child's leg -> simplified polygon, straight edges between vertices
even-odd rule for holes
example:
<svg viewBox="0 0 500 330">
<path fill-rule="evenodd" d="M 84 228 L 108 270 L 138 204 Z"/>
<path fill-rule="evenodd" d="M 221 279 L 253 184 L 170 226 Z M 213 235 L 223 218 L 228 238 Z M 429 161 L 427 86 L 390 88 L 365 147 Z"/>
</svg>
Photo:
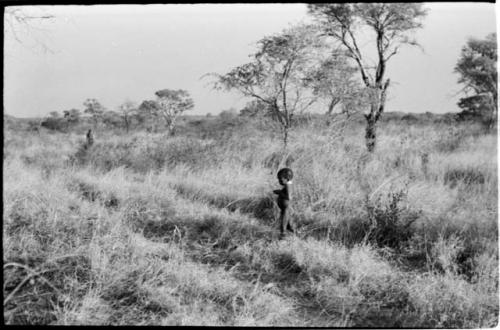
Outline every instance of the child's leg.
<svg viewBox="0 0 500 330">
<path fill-rule="evenodd" d="M 289 214 L 288 213 L 287 229 L 293 233 L 295 232 L 295 225 L 292 218 L 291 218 Z"/>
<path fill-rule="evenodd" d="M 281 233 L 283 234 L 286 232 L 288 223 L 288 215 L 287 208 L 283 208 L 282 207 L 280 216 L 281 224 Z"/>
<path fill-rule="evenodd" d="M 295 231 L 296 227 L 292 216 L 293 212 L 291 211 L 293 211 L 289 205 L 288 204 L 287 211 L 287 230 L 291 231 L 293 234 Z"/>
</svg>

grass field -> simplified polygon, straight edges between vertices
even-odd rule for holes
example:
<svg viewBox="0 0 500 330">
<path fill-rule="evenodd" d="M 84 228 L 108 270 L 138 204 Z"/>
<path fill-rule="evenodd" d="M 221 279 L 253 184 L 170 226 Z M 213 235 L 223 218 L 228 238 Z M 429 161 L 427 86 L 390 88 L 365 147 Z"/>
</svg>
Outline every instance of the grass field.
<svg viewBox="0 0 500 330">
<path fill-rule="evenodd" d="M 4 128 L 3 203 L 4 316 L 6 324 L 111 325 L 216 325 L 471 328 L 495 327 L 498 323 L 498 214 L 497 137 L 473 124 L 413 124 L 391 122 L 380 126 L 377 150 L 370 156 L 365 150 L 362 125 L 347 126 L 345 133 L 317 124 L 302 125 L 292 132 L 288 153 L 282 154 L 279 136 L 250 123 L 240 123 L 214 135 L 181 132 L 173 138 L 161 133 L 134 132 L 129 135 L 98 131 L 93 147 L 83 150 L 84 134 L 30 133 Z M 275 174 L 285 163 L 295 171 L 293 214 L 300 233 L 280 240 L 272 189 L 279 189 Z"/>
</svg>

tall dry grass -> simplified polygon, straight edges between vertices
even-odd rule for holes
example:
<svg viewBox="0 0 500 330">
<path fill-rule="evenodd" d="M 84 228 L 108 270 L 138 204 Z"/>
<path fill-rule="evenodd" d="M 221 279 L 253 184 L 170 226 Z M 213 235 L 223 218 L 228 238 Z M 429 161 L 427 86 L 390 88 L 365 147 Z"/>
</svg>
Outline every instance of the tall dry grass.
<svg viewBox="0 0 500 330">
<path fill-rule="evenodd" d="M 4 146 L 4 317 L 8 324 L 112 324 L 403 327 L 494 327 L 498 322 L 498 187 L 496 135 L 484 134 L 475 126 L 385 124 L 380 130 L 376 153 L 366 154 L 361 129 L 353 124 L 340 135 L 331 127 L 304 125 L 293 132 L 287 152 L 281 150 L 280 140 L 238 120 L 240 128 L 206 138 L 138 132 L 128 136 L 100 133 L 91 149 L 80 148 L 84 139 L 75 134 L 26 133 L 6 131 Z M 297 236 L 278 241 L 276 214 L 272 191 L 277 188 L 276 171 L 285 164 L 294 170 L 293 217 L 299 228 Z"/>
</svg>

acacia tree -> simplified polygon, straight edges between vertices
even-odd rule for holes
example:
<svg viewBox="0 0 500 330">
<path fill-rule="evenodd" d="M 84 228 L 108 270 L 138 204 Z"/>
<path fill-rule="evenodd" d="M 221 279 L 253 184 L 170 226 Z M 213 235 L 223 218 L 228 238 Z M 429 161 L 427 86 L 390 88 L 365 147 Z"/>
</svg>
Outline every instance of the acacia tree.
<svg viewBox="0 0 500 330">
<path fill-rule="evenodd" d="M 295 115 L 305 111 L 317 100 L 305 86 L 305 79 L 312 62 L 320 47 L 317 31 L 311 26 L 305 25 L 300 25 L 285 30 L 278 34 L 266 37 L 258 41 L 258 51 L 252 55 L 252 62 L 236 67 L 224 75 L 213 74 L 217 79 L 214 85 L 214 89 L 236 90 L 245 96 L 251 97 L 267 105 L 263 109 L 268 110 L 275 121 L 279 122 L 282 132 L 284 150 L 287 146 L 288 136 Z"/>
<path fill-rule="evenodd" d="M 94 124 L 94 129 L 96 128 L 98 123 L 102 118 L 105 111 L 105 108 L 95 99 L 88 99 L 84 102 L 84 106 L 85 108 L 84 113 L 90 114 L 93 120 Z"/>
<path fill-rule="evenodd" d="M 150 118 L 153 118 L 152 125 L 147 128 L 148 132 L 149 130 L 156 131 L 157 127 L 157 123 L 159 118 L 159 106 L 156 101 L 152 100 L 145 100 L 139 105 L 136 117 L 141 119 L 140 120 L 140 121 L 145 122 L 151 122 Z"/>
<path fill-rule="evenodd" d="M 70 125 L 75 125 L 79 122 L 81 114 L 79 109 L 71 109 L 69 110 L 64 110 L 63 113 L 63 117 L 65 120 L 67 124 L 67 129 L 68 129 Z"/>
<path fill-rule="evenodd" d="M 464 85 L 463 91 L 467 96 L 460 99 L 458 104 L 465 112 L 485 115 L 488 119 L 489 128 L 493 127 L 496 121 L 498 106 L 497 59 L 497 49 L 496 32 L 488 35 L 485 39 L 480 39 L 472 38 L 468 40 L 466 45 L 462 48 L 461 54 L 454 71 L 460 74 L 459 83 Z"/>
<path fill-rule="evenodd" d="M 357 65 L 363 82 L 370 95 L 369 112 L 364 115 L 367 123 L 365 137 L 368 151 L 372 152 L 375 148 L 376 142 L 376 123 L 383 112 L 390 80 L 385 77 L 387 63 L 398 51 L 402 45 L 417 45 L 416 41 L 410 39 L 410 33 L 422 26 L 420 20 L 427 15 L 422 3 L 354 3 L 332 4 L 325 3 L 321 4 L 308 4 L 309 13 L 313 15 L 320 24 L 325 35 L 334 39 L 339 45 L 345 49 L 346 53 Z M 360 37 L 366 34 L 367 30 L 374 32 L 377 58 L 376 63 L 373 67 L 367 65 L 365 57 L 360 46 Z"/>
<path fill-rule="evenodd" d="M 128 100 L 119 106 L 120 117 L 122 118 L 126 129 L 127 134 L 129 130 L 132 118 L 137 115 L 137 105 L 133 102 Z"/>
<path fill-rule="evenodd" d="M 186 111 L 192 109 L 194 106 L 194 102 L 187 91 L 182 89 L 176 90 L 164 89 L 156 92 L 155 94 L 157 98 L 156 102 L 158 106 L 154 108 L 164 120 L 167 126 L 168 130 L 170 134 L 174 134 L 174 130 L 176 121 L 179 116 Z"/>
<path fill-rule="evenodd" d="M 158 119 L 161 118 L 164 120 L 170 134 L 174 134 L 175 123 L 179 115 L 188 110 L 192 109 L 194 106 L 194 102 L 187 91 L 183 90 L 176 90 L 165 89 L 155 92 L 156 100 L 144 100 L 139 107 L 139 113 L 145 114 L 146 116 Z"/>
</svg>

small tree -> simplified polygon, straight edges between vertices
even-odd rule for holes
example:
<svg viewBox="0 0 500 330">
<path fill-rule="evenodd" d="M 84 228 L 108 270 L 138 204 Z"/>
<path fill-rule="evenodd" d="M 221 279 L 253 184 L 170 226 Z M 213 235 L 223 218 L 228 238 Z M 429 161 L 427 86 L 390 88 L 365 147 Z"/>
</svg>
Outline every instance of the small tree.
<svg viewBox="0 0 500 330">
<path fill-rule="evenodd" d="M 159 117 L 159 106 L 157 102 L 153 100 L 144 100 L 140 105 L 138 109 L 136 117 L 142 122 L 151 122 L 152 118 L 152 125 L 147 128 L 148 131 L 151 130 L 157 131 L 157 124 Z"/>
<path fill-rule="evenodd" d="M 128 100 L 119 106 L 120 116 L 122 119 L 127 132 L 128 134 L 129 130 L 131 123 L 132 118 L 137 115 L 137 109 L 138 111 L 137 105 L 133 102 Z"/>
<path fill-rule="evenodd" d="M 497 61 L 497 49 L 496 32 L 488 35 L 485 39 L 478 39 L 472 38 L 468 40 L 466 45 L 462 49 L 455 71 L 460 74 L 459 83 L 463 84 L 466 97 L 460 99 L 458 105 L 465 113 L 478 114 L 487 117 L 487 121 L 490 128 L 492 128 L 496 122 L 498 106 Z"/>
<path fill-rule="evenodd" d="M 67 124 L 67 129 L 68 129 L 70 125 L 73 126 L 77 124 L 80 120 L 81 115 L 80 110 L 76 109 L 72 109 L 68 110 L 64 110 L 63 112 L 63 116 Z"/>
<path fill-rule="evenodd" d="M 174 134 L 174 130 L 176 121 L 179 116 L 186 111 L 192 109 L 194 106 L 194 102 L 187 91 L 181 89 L 177 90 L 164 89 L 156 92 L 155 94 L 157 98 L 156 102 L 158 106 L 154 108 L 164 120 L 167 126 L 168 130 L 170 134 Z"/>
<path fill-rule="evenodd" d="M 236 90 L 246 96 L 252 97 L 266 105 L 265 109 L 270 111 L 272 118 L 279 122 L 282 131 L 283 147 L 287 148 L 289 130 L 292 126 L 295 115 L 305 111 L 317 100 L 305 86 L 305 80 L 309 67 L 312 63 L 320 47 L 315 29 L 311 26 L 301 25 L 284 30 L 278 34 L 263 38 L 258 43 L 258 50 L 253 56 L 253 61 L 235 68 L 225 75 L 211 74 L 218 79 L 214 84 L 215 89 Z"/>
<path fill-rule="evenodd" d="M 104 114 L 105 108 L 95 99 L 87 99 L 84 103 L 85 108 L 84 113 L 90 114 L 92 117 L 94 124 L 94 130 L 97 126 L 99 121 L 102 120 L 103 112 Z"/>
<path fill-rule="evenodd" d="M 399 50 L 402 45 L 417 45 L 416 41 L 409 39 L 409 33 L 423 26 L 420 21 L 426 14 L 422 3 L 354 3 L 332 4 L 325 3 L 323 4 L 308 4 L 309 11 L 320 23 L 325 35 L 331 37 L 345 49 L 346 53 L 356 64 L 361 75 L 362 80 L 370 95 L 370 110 L 365 116 L 367 122 L 365 138 L 368 151 L 372 152 L 375 148 L 376 142 L 376 124 L 385 107 L 386 95 L 390 82 L 385 76 L 387 63 Z M 377 59 L 374 68 L 367 66 L 362 50 L 359 46 L 360 37 L 366 35 L 369 30 L 374 31 Z"/>
</svg>

